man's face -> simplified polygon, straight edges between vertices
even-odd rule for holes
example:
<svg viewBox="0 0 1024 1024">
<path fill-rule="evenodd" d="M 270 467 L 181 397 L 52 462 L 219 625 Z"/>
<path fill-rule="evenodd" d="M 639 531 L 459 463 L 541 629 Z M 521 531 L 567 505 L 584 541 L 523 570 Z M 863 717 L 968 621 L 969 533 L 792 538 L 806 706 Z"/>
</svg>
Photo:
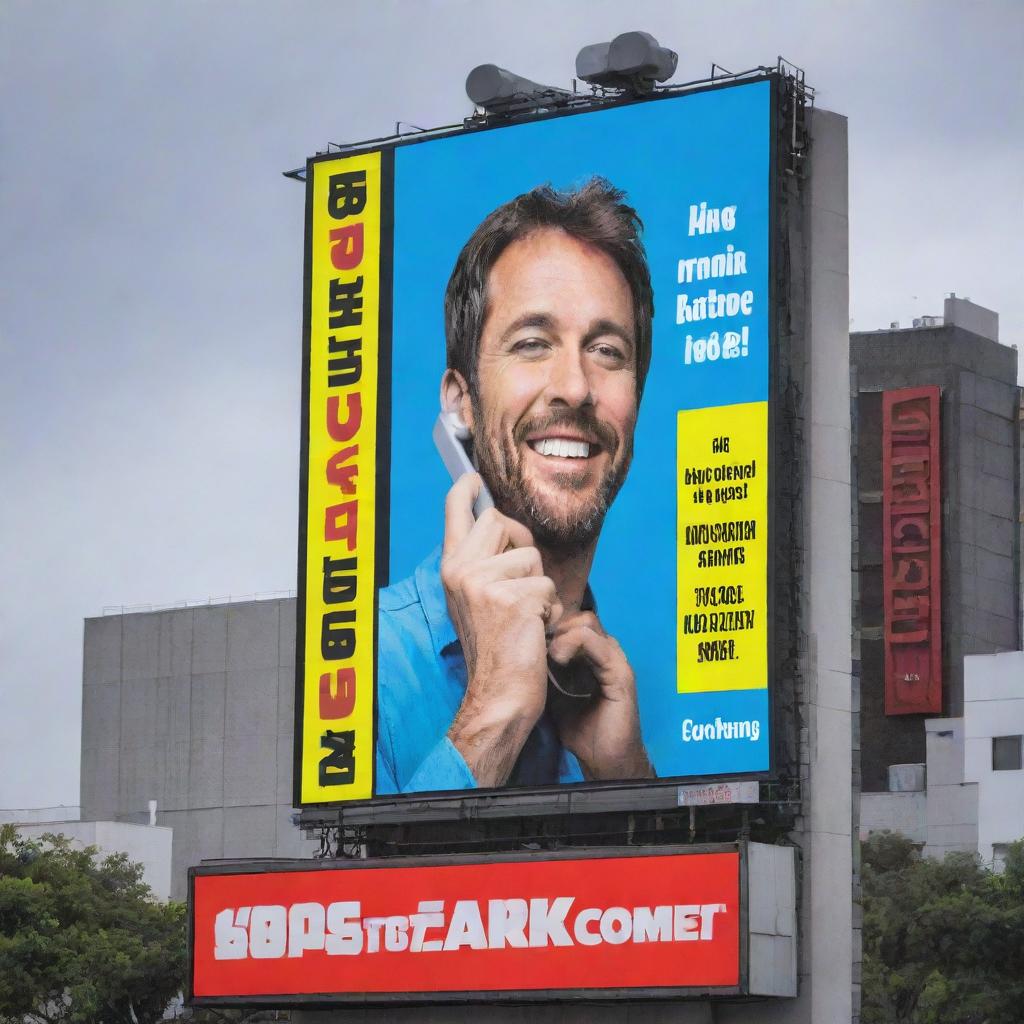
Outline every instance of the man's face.
<svg viewBox="0 0 1024 1024">
<path fill-rule="evenodd" d="M 528 526 L 540 544 L 569 550 L 584 547 L 597 538 L 606 511 L 622 484 L 630 463 L 637 410 L 635 334 L 632 295 L 622 273 L 608 254 L 557 229 L 545 227 L 508 246 L 493 266 L 487 282 L 487 316 L 480 342 L 477 385 L 471 408 L 475 456 L 499 509 Z"/>
</svg>

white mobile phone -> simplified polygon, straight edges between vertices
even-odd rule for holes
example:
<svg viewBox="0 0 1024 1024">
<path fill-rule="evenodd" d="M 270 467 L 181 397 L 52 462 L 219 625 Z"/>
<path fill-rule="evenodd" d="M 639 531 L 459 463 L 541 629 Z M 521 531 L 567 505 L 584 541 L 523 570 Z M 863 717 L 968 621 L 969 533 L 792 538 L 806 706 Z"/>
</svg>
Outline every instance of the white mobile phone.
<svg viewBox="0 0 1024 1024">
<path fill-rule="evenodd" d="M 466 473 L 477 472 L 466 446 L 470 438 L 470 431 L 456 414 L 442 410 L 435 423 L 432 434 L 435 445 L 453 481 L 457 480 Z M 565 666 L 556 665 L 548 658 L 548 679 L 551 686 L 557 693 L 570 698 L 586 700 L 592 698 L 597 688 L 597 682 L 593 674 L 583 662 L 577 661 Z M 474 517 L 478 518 L 485 510 L 494 506 L 493 498 L 483 482 L 473 508 Z"/>
<path fill-rule="evenodd" d="M 470 437 L 469 429 L 456 414 L 442 410 L 433 428 L 433 441 L 454 483 L 464 474 L 477 471 L 466 448 L 466 443 Z M 487 509 L 493 507 L 493 500 L 485 484 L 482 483 L 480 492 L 473 506 L 474 517 L 478 518 Z"/>
</svg>

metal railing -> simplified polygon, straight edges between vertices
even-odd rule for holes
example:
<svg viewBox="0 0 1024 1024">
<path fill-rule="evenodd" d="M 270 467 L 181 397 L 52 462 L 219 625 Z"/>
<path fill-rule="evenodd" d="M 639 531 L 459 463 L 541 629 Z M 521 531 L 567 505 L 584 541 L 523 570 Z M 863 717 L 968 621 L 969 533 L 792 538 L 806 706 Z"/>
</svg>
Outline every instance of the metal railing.
<svg viewBox="0 0 1024 1024">
<path fill-rule="evenodd" d="M 280 590 L 276 591 L 210 597 L 205 599 L 185 599 L 174 602 L 162 603 L 147 603 L 131 605 L 104 605 L 102 611 L 102 616 L 166 611 L 250 601 L 276 600 L 296 597 L 296 590 Z"/>
</svg>

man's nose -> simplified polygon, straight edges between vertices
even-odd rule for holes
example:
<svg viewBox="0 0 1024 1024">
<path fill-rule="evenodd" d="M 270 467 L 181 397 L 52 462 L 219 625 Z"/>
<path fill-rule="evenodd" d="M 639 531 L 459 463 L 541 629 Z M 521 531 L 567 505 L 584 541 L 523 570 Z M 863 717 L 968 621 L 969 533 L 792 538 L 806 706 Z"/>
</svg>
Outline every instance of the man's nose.
<svg viewBox="0 0 1024 1024">
<path fill-rule="evenodd" d="M 548 401 L 553 404 L 563 403 L 574 408 L 593 403 L 591 383 L 581 352 L 574 346 L 563 346 L 551 362 L 551 371 L 548 383 Z"/>
</svg>

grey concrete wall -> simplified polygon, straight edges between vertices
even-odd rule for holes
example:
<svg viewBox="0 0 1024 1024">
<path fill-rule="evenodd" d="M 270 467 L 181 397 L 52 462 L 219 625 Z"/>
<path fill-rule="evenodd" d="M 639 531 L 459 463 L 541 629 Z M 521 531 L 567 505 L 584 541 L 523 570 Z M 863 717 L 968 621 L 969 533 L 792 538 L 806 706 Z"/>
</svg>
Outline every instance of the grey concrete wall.
<svg viewBox="0 0 1024 1024">
<path fill-rule="evenodd" d="M 806 504 L 808 559 L 806 686 L 809 745 L 805 800 L 809 803 L 805 848 L 803 964 L 806 975 L 801 1014 L 776 1018 L 813 1024 L 852 1021 L 855 1013 L 855 986 L 859 986 L 859 937 L 853 916 L 854 866 L 852 851 L 855 810 L 852 769 L 856 709 L 852 706 L 852 598 L 849 554 L 852 543 L 848 319 L 847 125 L 840 115 L 815 110 L 812 125 L 813 142 L 808 215 L 808 293 L 810 356 L 808 500 Z"/>
<path fill-rule="evenodd" d="M 293 722 L 295 601 L 285 599 L 86 619 L 84 649 L 81 793 L 83 819 L 148 822 L 148 800 L 158 800 L 157 824 L 173 828 L 172 897 L 184 898 L 187 867 L 209 858 L 252 856 L 309 857 L 315 849 L 292 824 L 291 774 Z"/>
</svg>

